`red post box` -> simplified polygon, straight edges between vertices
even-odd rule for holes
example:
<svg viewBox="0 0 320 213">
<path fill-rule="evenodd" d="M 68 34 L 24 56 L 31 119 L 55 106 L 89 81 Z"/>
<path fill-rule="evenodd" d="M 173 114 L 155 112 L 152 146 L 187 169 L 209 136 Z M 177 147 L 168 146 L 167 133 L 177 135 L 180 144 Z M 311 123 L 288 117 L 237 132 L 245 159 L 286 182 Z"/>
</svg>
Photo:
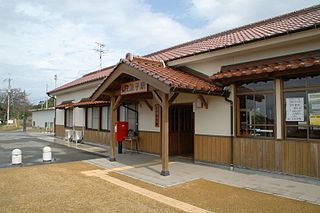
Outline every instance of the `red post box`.
<svg viewBox="0 0 320 213">
<path fill-rule="evenodd" d="M 115 122 L 115 139 L 116 141 L 121 142 L 123 141 L 126 136 L 127 138 L 128 130 L 128 122 Z"/>
</svg>

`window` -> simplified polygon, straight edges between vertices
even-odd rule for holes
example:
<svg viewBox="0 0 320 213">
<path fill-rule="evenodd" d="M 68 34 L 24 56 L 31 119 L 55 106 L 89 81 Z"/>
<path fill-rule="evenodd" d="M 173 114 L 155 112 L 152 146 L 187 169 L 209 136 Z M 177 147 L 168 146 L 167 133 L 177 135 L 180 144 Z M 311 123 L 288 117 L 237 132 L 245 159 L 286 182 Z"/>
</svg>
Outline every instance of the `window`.
<svg viewBox="0 0 320 213">
<path fill-rule="evenodd" d="M 101 129 L 104 130 L 110 130 L 110 121 L 109 110 L 109 106 L 105 106 L 101 108 Z"/>
<path fill-rule="evenodd" d="M 128 128 L 133 130 L 137 132 L 138 131 L 137 124 L 138 121 L 137 106 L 133 104 L 131 104 L 127 105 L 121 106 L 120 111 L 120 120 L 123 121 L 127 121 L 128 123 Z"/>
<path fill-rule="evenodd" d="M 237 123 L 238 121 L 237 130 L 237 136 L 260 137 L 274 137 L 274 121 L 275 123 L 274 114 L 274 98 L 273 81 L 267 81 L 265 82 L 259 82 L 255 83 L 241 84 L 237 85 L 236 94 L 237 92 Z"/>
<path fill-rule="evenodd" d="M 73 126 L 73 110 L 71 109 L 66 109 L 65 112 L 65 127 L 67 127 L 72 128 Z"/>
<path fill-rule="evenodd" d="M 99 126 L 99 107 L 94 107 L 90 108 L 87 108 L 87 120 L 86 118 L 87 125 L 86 123 L 87 129 L 93 129 L 98 130 Z"/>
<path fill-rule="evenodd" d="M 285 133 L 286 138 L 307 139 L 305 140 L 314 139 L 320 139 L 320 75 L 313 76 L 304 77 L 296 78 L 291 78 L 283 79 L 283 103 Z"/>
</svg>

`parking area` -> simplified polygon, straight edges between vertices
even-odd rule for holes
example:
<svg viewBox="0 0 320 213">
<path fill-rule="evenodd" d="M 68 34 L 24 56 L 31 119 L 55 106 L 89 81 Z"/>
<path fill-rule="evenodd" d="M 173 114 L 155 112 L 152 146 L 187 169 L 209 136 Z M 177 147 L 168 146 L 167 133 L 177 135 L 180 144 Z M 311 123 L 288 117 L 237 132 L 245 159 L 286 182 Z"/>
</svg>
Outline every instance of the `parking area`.
<svg viewBox="0 0 320 213">
<path fill-rule="evenodd" d="M 63 141 L 50 136 L 45 135 L 37 133 L 11 132 L 0 132 L 0 168 L 12 167 L 11 162 L 11 153 L 13 149 L 20 149 L 22 152 L 22 158 L 23 166 L 35 165 L 44 164 L 42 158 L 42 151 L 43 147 L 48 146 L 52 148 L 53 163 L 71 162 L 75 161 L 86 160 L 104 157 L 107 154 L 106 149 L 104 153 L 102 148 L 99 152 L 91 152 L 85 151 L 81 149 L 81 145 L 77 145 L 73 143 L 67 143 L 63 144 Z"/>
</svg>

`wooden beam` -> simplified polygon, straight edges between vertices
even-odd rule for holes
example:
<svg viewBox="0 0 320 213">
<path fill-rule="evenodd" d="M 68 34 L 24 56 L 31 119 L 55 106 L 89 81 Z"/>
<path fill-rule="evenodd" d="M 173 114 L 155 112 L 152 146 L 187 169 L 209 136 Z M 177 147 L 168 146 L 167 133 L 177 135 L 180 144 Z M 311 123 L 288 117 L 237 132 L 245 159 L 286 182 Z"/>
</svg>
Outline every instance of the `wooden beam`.
<svg viewBox="0 0 320 213">
<path fill-rule="evenodd" d="M 152 91 L 153 96 L 160 106 L 162 107 L 162 100 L 158 93 L 156 91 Z"/>
<path fill-rule="evenodd" d="M 174 102 L 177 97 L 178 97 L 179 93 L 174 93 L 170 98 L 168 102 L 169 102 L 170 105 Z"/>
<path fill-rule="evenodd" d="M 169 109 L 168 94 L 163 94 L 162 97 L 162 104 L 163 102 L 162 109 L 162 117 L 161 122 L 162 126 L 161 131 L 161 138 L 162 142 L 161 146 L 162 152 L 161 150 L 162 166 L 162 170 L 160 174 L 164 176 L 166 176 L 170 175 L 168 166 L 169 162 Z"/>
<path fill-rule="evenodd" d="M 111 110 L 111 127 L 110 131 L 111 133 L 111 137 L 109 147 L 109 160 L 111 161 L 115 161 L 115 143 L 116 145 L 115 136 L 115 123 L 117 120 L 117 110 Z M 115 101 L 115 97 L 111 97 L 111 99 L 110 103 L 111 107 L 109 108 L 113 109 L 115 105 L 116 99 Z"/>
<path fill-rule="evenodd" d="M 122 96 L 118 96 L 112 109 L 113 109 L 113 111 L 117 110 L 117 109 L 120 105 L 121 104 Z"/>
<path fill-rule="evenodd" d="M 151 104 L 146 100 L 144 100 L 145 104 L 147 105 L 151 112 L 152 110 L 153 112 L 153 108 Z"/>
<path fill-rule="evenodd" d="M 206 109 L 208 109 L 208 104 L 204 97 L 202 97 L 204 96 L 200 94 L 199 93 L 198 98 L 200 98 L 201 101 L 205 108 Z"/>
</svg>

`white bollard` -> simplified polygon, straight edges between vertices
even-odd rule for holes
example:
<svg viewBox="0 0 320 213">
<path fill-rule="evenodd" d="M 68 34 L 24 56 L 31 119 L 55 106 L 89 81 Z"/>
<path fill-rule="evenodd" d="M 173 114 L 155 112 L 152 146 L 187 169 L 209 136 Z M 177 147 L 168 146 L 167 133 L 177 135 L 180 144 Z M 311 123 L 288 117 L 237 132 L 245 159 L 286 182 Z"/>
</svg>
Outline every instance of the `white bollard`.
<svg viewBox="0 0 320 213">
<path fill-rule="evenodd" d="M 52 161 L 52 152 L 50 147 L 48 146 L 47 146 L 43 148 L 43 161 L 46 162 Z"/>
<path fill-rule="evenodd" d="M 17 165 L 22 164 L 22 151 L 19 149 L 14 149 L 12 152 L 12 165 Z"/>
</svg>

